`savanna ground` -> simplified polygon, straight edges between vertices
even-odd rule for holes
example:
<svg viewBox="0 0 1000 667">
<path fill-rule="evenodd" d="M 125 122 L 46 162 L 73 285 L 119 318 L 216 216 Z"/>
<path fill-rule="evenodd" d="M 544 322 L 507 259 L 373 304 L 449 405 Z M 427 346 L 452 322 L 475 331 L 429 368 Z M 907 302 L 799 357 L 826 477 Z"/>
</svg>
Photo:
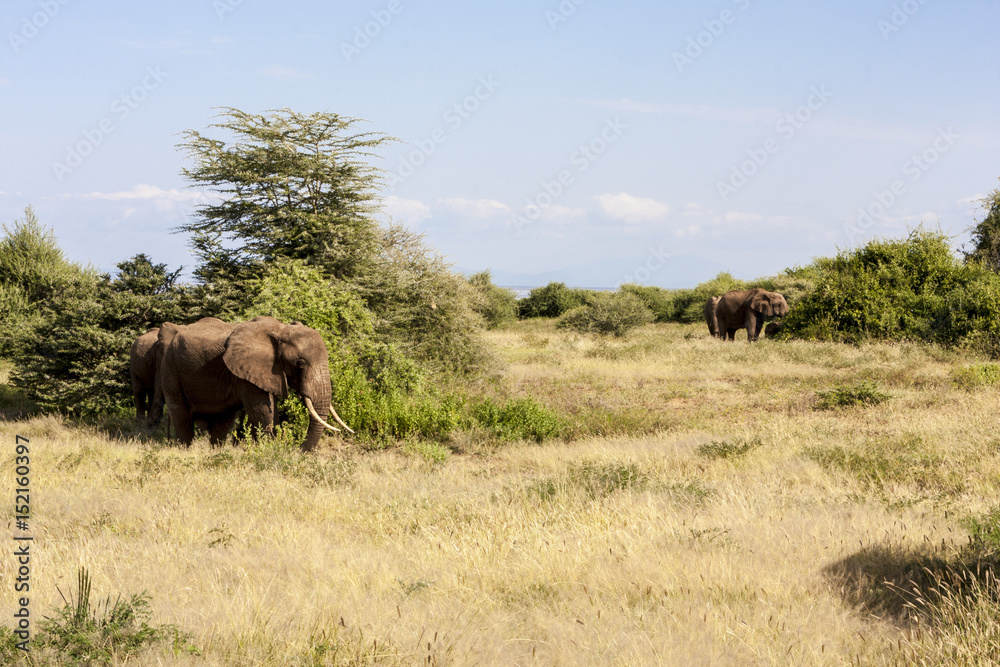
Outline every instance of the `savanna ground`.
<svg viewBox="0 0 1000 667">
<path fill-rule="evenodd" d="M 182 638 L 151 645 L 127 664 L 254 665 L 640 665 L 992 664 L 1000 658 L 996 580 L 983 568 L 952 588 L 965 592 L 941 599 L 938 577 L 970 565 L 970 522 L 996 509 L 1000 467 L 1000 392 L 982 358 L 921 344 L 846 345 L 803 341 L 725 344 L 708 338 L 704 325 L 649 325 L 621 341 L 581 337 L 536 319 L 488 334 L 506 364 L 497 391 L 507 397 L 531 396 L 565 419 L 564 437 L 539 443 L 500 444 L 481 432 L 464 432 L 443 446 L 416 441 L 373 452 L 330 437 L 320 454 L 307 456 L 265 445 L 210 449 L 205 438 L 187 450 L 133 433 L 111 435 L 45 415 L 0 422 L 3 451 L 0 516 L 13 523 L 14 435 L 31 440 L 32 613 L 36 622 L 71 596 L 81 565 L 92 574 L 95 598 L 149 592 L 153 623 L 177 626 Z M 0 562 L 0 609 L 9 626 L 15 606 L 15 563 L 7 548 Z M 842 386 L 861 388 L 862 397 L 889 396 L 882 403 L 820 408 L 846 394 L 824 394 Z M 19 399 L 0 386 L 0 401 L 9 407 Z"/>
</svg>

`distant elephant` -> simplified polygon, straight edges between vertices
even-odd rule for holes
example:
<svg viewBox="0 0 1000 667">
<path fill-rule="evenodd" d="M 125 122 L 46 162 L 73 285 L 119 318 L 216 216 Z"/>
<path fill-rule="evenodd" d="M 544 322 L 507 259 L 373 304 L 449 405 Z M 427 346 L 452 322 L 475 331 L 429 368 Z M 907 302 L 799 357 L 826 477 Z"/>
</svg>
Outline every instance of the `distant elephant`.
<svg viewBox="0 0 1000 667">
<path fill-rule="evenodd" d="M 135 340 L 130 349 L 130 377 L 137 420 L 146 420 L 156 413 L 157 422 L 162 414 L 162 395 L 158 404 L 155 395 L 157 372 L 162 355 L 162 349 L 158 344 L 159 328 L 152 328 Z"/>
<path fill-rule="evenodd" d="M 230 324 L 215 318 L 204 318 L 193 324 L 179 329 L 165 348 L 161 369 L 163 393 L 167 410 L 179 441 L 189 445 L 193 439 L 195 421 L 204 421 L 213 445 L 224 442 L 241 407 L 245 410 L 252 433 L 272 434 L 276 401 L 287 395 L 289 387 L 297 391 L 310 414 L 310 426 L 301 448 L 309 452 L 316 447 L 323 429 L 339 430 L 326 422 L 325 417 L 330 414 L 349 432 L 353 433 L 332 407 L 328 352 L 320 333 L 300 323 L 285 324 L 272 317 L 261 316 L 249 322 Z"/>
<path fill-rule="evenodd" d="M 732 290 L 723 295 L 716 307 L 716 315 L 720 336 L 734 341 L 737 328 L 745 328 L 750 342 L 757 340 L 767 318 L 776 316 L 782 317 L 788 313 L 789 307 L 781 294 L 757 288 L 749 290 Z"/>
<path fill-rule="evenodd" d="M 765 335 L 769 338 L 774 336 L 779 333 L 782 328 L 782 322 L 771 322 L 766 325 L 764 331 Z"/>
<path fill-rule="evenodd" d="M 704 313 L 711 337 L 720 337 L 720 333 L 718 328 L 718 324 L 716 311 L 717 305 L 722 298 L 718 296 L 714 296 L 709 299 L 705 305 L 704 309 Z"/>
</svg>

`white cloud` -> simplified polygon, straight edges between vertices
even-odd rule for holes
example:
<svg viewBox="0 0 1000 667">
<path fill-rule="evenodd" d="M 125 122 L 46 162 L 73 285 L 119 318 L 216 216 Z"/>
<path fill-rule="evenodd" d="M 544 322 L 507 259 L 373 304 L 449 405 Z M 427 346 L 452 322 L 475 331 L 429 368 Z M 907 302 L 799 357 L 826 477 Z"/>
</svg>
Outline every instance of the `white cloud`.
<svg viewBox="0 0 1000 667">
<path fill-rule="evenodd" d="M 390 218 L 403 224 L 408 227 L 413 228 L 421 222 L 432 217 L 430 207 L 426 204 L 418 200 L 410 199 L 404 199 L 394 195 L 390 195 L 383 200 L 383 209 Z"/>
<path fill-rule="evenodd" d="M 555 223 L 566 223 L 578 221 L 586 216 L 587 212 L 585 209 L 558 205 L 550 205 L 542 209 L 539 218 L 544 221 Z"/>
<path fill-rule="evenodd" d="M 510 211 L 509 207 L 501 202 L 491 199 L 482 199 L 474 200 L 459 198 L 449 198 L 436 201 L 436 205 L 456 215 L 477 220 L 487 220 L 508 215 Z"/>
<path fill-rule="evenodd" d="M 266 76 L 280 80 L 287 81 L 298 81 L 316 78 L 315 76 L 293 68 L 274 65 L 260 71 L 260 73 Z"/>
<path fill-rule="evenodd" d="M 611 218 L 633 224 L 662 220 L 668 215 L 670 209 L 667 205 L 652 199 L 636 197 L 623 192 L 616 194 L 604 194 L 596 197 L 599 206 L 606 215 Z"/>
<path fill-rule="evenodd" d="M 191 190 L 179 190 L 175 188 L 169 190 L 165 190 L 156 186 L 145 184 L 137 184 L 130 190 L 107 193 L 95 192 L 76 194 L 65 194 L 59 195 L 59 199 L 95 199 L 111 201 L 136 200 L 152 200 L 183 203 L 182 202 L 206 203 L 209 198 L 202 192 Z"/>
</svg>

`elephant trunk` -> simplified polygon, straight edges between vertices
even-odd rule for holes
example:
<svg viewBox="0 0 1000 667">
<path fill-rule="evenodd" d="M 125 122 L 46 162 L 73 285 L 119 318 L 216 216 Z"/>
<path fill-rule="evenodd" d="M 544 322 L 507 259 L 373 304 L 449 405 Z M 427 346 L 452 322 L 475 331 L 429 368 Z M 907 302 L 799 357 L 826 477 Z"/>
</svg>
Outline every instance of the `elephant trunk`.
<svg viewBox="0 0 1000 667">
<path fill-rule="evenodd" d="M 303 400 L 310 412 L 310 425 L 305 439 L 301 446 L 303 451 L 312 451 L 317 445 L 324 428 L 333 428 L 324 420 L 332 412 L 338 422 L 350 431 L 332 408 L 331 401 L 331 386 L 328 368 L 326 364 L 321 364 L 303 384 L 301 391 Z"/>
</svg>

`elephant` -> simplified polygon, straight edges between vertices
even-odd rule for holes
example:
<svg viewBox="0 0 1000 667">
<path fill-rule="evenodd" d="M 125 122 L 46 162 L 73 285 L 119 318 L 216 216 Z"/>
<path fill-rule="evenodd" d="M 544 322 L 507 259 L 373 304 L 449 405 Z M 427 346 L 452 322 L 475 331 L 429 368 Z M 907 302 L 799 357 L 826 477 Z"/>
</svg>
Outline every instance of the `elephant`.
<svg viewBox="0 0 1000 667">
<path fill-rule="evenodd" d="M 769 338 L 774 336 L 780 332 L 782 327 L 782 322 L 771 322 L 766 325 L 764 331 L 765 335 Z"/>
<path fill-rule="evenodd" d="M 162 387 L 166 408 L 179 441 L 187 445 L 192 442 L 195 422 L 204 420 L 213 446 L 224 442 L 241 408 L 246 412 L 252 435 L 273 434 L 276 401 L 287 395 L 289 387 L 297 391 L 310 414 L 310 425 L 301 449 L 310 452 L 316 447 L 324 428 L 339 431 L 324 420 L 329 413 L 348 432 L 353 433 L 332 407 L 328 352 L 322 337 L 317 331 L 298 322 L 286 324 L 270 316 L 260 316 L 248 322 L 228 323 L 210 316 L 178 330 L 166 346 L 161 367 Z"/>
<path fill-rule="evenodd" d="M 162 414 L 162 395 L 156 398 L 156 388 L 157 372 L 162 355 L 162 348 L 158 343 L 159 328 L 151 328 L 135 340 L 130 349 L 130 377 L 137 420 L 150 420 L 155 413 L 157 422 Z"/>
<path fill-rule="evenodd" d="M 714 296 L 707 301 L 704 308 L 704 313 L 711 337 L 720 337 L 720 333 L 718 328 L 718 324 L 716 311 L 717 305 L 721 298 L 718 296 Z"/>
<path fill-rule="evenodd" d="M 732 290 L 722 296 L 716 308 L 716 315 L 720 336 L 734 341 L 737 328 L 746 328 L 750 343 L 758 339 L 766 318 L 777 316 L 782 317 L 788 313 L 789 308 L 783 296 L 778 293 L 757 288 L 748 290 Z"/>
</svg>

